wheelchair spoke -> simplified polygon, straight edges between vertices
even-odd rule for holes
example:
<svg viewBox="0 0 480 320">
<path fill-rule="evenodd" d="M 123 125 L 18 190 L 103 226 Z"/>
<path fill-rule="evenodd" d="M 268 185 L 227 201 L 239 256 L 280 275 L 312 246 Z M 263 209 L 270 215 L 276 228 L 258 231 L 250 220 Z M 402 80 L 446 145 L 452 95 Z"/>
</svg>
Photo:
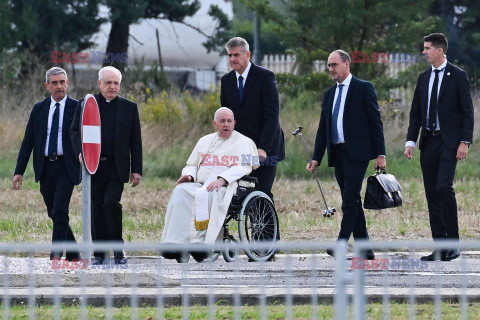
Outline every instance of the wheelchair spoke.
<svg viewBox="0 0 480 320">
<path fill-rule="evenodd" d="M 240 239 L 249 243 L 272 242 L 277 241 L 277 234 L 278 226 L 277 217 L 274 206 L 270 199 L 265 194 L 260 194 L 254 196 L 245 203 L 241 215 L 239 231 L 243 231 L 240 235 Z M 275 250 L 272 248 L 268 249 L 244 250 L 250 258 L 256 261 L 265 261 L 275 254 Z"/>
</svg>

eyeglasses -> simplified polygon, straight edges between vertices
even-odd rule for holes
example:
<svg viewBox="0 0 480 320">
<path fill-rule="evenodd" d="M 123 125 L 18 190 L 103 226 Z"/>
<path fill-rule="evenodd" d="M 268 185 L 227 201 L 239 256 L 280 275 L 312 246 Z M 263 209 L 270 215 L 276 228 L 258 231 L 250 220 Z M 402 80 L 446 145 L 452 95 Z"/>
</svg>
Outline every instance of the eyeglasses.
<svg viewBox="0 0 480 320">
<path fill-rule="evenodd" d="M 329 70 L 330 68 L 335 69 L 338 65 L 337 63 L 333 63 L 331 64 L 327 64 L 326 66 L 326 70 Z"/>
</svg>

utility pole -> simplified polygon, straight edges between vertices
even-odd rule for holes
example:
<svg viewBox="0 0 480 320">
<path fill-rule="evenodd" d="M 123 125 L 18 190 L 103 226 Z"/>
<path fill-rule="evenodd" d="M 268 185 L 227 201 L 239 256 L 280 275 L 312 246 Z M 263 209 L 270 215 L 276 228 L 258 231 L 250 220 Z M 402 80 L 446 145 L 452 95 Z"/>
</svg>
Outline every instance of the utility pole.
<svg viewBox="0 0 480 320">
<path fill-rule="evenodd" d="M 258 65 L 261 65 L 262 60 L 261 56 L 260 43 L 260 29 L 261 23 L 257 13 L 254 13 L 254 39 L 253 58 L 253 62 Z"/>
</svg>

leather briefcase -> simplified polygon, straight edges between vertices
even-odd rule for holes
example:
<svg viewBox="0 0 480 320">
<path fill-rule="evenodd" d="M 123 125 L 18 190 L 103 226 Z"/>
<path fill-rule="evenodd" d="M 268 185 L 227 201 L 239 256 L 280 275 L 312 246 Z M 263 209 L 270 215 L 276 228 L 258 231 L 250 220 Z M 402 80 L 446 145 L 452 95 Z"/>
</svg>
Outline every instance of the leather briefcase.
<svg viewBox="0 0 480 320">
<path fill-rule="evenodd" d="M 366 191 L 364 199 L 364 209 L 372 209 L 379 210 L 389 208 L 397 207 L 402 205 L 401 190 L 402 190 L 400 185 L 394 176 L 386 173 L 386 169 L 381 172 L 378 168 L 375 175 L 368 177 Z"/>
</svg>

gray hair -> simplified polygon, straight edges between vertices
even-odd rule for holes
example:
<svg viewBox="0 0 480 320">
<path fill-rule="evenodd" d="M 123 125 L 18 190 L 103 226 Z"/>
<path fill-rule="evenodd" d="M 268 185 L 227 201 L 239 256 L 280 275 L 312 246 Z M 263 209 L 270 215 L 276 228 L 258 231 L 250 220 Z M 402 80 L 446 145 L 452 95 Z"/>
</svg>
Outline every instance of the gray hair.
<svg viewBox="0 0 480 320">
<path fill-rule="evenodd" d="M 98 73 L 98 80 L 102 80 L 102 79 L 104 72 L 108 71 L 112 71 L 116 73 L 119 77 L 121 83 L 122 79 L 122 75 L 120 71 L 116 68 L 112 66 L 107 66 L 102 68 L 101 68 Z"/>
<path fill-rule="evenodd" d="M 65 70 L 59 67 L 53 67 L 47 71 L 46 74 L 46 82 L 49 83 L 50 76 L 61 74 L 65 74 L 66 79 L 68 80 L 68 78 L 67 74 Z"/>
<path fill-rule="evenodd" d="M 339 54 L 343 62 L 344 62 L 348 61 L 350 65 L 351 63 L 351 59 L 348 53 L 343 50 L 339 49 L 336 50 L 331 53 L 335 53 Z"/>
<path fill-rule="evenodd" d="M 231 112 L 231 113 L 234 120 L 234 114 L 232 110 L 226 107 L 222 107 L 218 109 L 217 109 L 214 115 L 214 119 L 212 119 L 216 121 L 218 114 L 222 111 L 227 111 Z"/>
<path fill-rule="evenodd" d="M 241 47 L 245 53 L 249 51 L 249 45 L 247 41 L 243 38 L 239 37 L 233 37 L 235 38 L 231 38 L 225 45 L 225 49 L 228 51 L 230 49 L 237 47 Z"/>
</svg>

